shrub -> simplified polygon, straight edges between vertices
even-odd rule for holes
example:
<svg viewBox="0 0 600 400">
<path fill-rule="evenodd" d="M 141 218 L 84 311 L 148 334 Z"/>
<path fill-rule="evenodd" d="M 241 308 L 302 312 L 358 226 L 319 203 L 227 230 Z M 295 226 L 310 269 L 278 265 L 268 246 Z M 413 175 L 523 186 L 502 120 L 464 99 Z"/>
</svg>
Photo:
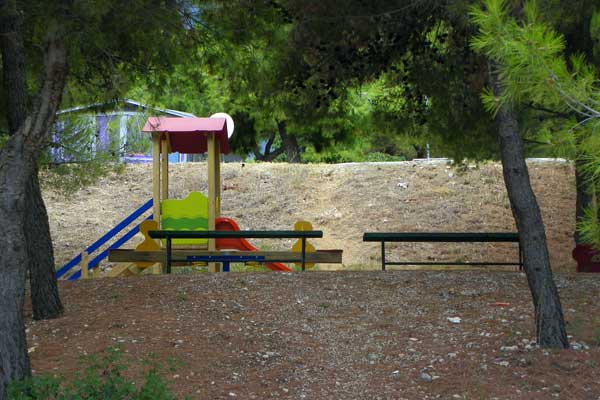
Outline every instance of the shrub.
<svg viewBox="0 0 600 400">
<path fill-rule="evenodd" d="M 97 158 L 85 163 L 61 164 L 51 168 L 44 169 L 40 179 L 43 187 L 50 187 L 64 195 L 70 195 L 83 188 L 96 183 L 102 178 L 112 174 L 122 174 L 125 170 L 125 164 L 119 163 L 109 162 L 104 159 Z"/>
<path fill-rule="evenodd" d="M 74 379 L 68 381 L 61 377 L 48 374 L 42 374 L 20 381 L 12 382 L 8 388 L 8 398 L 12 400 L 78 400 L 83 399 L 124 400 L 160 400 L 175 399 L 160 372 L 161 368 L 157 363 L 144 362 L 142 366 L 134 366 L 124 360 L 120 347 L 108 348 L 102 357 L 92 356 L 87 358 L 84 363 L 85 367 L 82 373 L 76 373 Z M 125 371 L 134 371 L 139 369 L 146 370 L 141 376 L 140 384 L 136 383 L 135 377 L 131 377 L 124 374 Z"/>
</svg>

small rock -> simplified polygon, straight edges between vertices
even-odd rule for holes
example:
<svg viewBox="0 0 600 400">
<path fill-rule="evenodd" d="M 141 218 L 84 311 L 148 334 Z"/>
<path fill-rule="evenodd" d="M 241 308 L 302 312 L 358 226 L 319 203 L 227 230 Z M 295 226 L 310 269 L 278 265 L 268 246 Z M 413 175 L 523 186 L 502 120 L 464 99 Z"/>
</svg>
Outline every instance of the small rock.
<svg viewBox="0 0 600 400">
<path fill-rule="evenodd" d="M 518 350 L 518 346 L 514 345 L 515 346 L 501 346 L 500 351 L 507 352 L 511 352 L 516 351 Z"/>
<path fill-rule="evenodd" d="M 447 320 L 452 323 L 455 324 L 460 324 L 462 320 L 460 317 L 448 317 Z"/>
<path fill-rule="evenodd" d="M 523 367 L 527 367 L 531 365 L 532 363 L 532 362 L 524 358 L 520 358 L 522 359 L 519 359 L 519 366 Z"/>
<path fill-rule="evenodd" d="M 425 382 L 429 382 L 428 383 L 433 381 L 433 377 L 429 374 L 426 372 L 422 372 L 420 376 L 420 379 Z"/>
<path fill-rule="evenodd" d="M 537 348 L 537 345 L 534 343 L 529 344 L 525 345 L 525 350 L 530 351 L 531 351 Z"/>
</svg>

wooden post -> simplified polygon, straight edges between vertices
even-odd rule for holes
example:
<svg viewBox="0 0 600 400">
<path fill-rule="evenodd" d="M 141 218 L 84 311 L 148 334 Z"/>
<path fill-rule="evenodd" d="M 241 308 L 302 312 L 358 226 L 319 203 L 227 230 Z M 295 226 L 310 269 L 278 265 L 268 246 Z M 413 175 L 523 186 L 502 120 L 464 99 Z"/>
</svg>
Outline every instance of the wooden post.
<svg viewBox="0 0 600 400">
<path fill-rule="evenodd" d="M 214 161 L 214 166 L 216 178 L 216 186 L 215 190 L 216 194 L 215 217 L 216 218 L 220 216 L 220 209 L 221 201 L 220 203 L 221 189 L 221 184 L 220 171 L 221 159 L 222 155 L 220 153 L 220 147 L 219 142 L 215 140 L 217 149 L 216 148 L 217 156 Z"/>
<path fill-rule="evenodd" d="M 219 191 L 218 169 L 214 165 L 219 162 L 219 150 L 217 141 L 214 133 L 209 133 L 207 136 L 208 157 L 207 161 L 208 175 L 208 230 L 215 230 L 215 220 L 217 216 Z M 216 249 L 215 239 L 208 239 L 208 251 L 215 251 Z M 219 268 L 218 264 L 214 263 L 209 263 L 208 268 L 210 272 L 218 272 Z"/>
<path fill-rule="evenodd" d="M 160 230 L 160 216 L 161 212 L 160 207 L 161 198 L 160 173 L 160 133 L 154 132 L 152 133 L 153 153 L 153 218 L 159 225 Z"/>
<path fill-rule="evenodd" d="M 169 198 L 169 176 L 168 178 L 169 170 L 169 162 L 168 158 L 169 152 L 169 145 L 168 136 L 163 140 L 161 142 L 161 146 L 162 162 L 161 166 L 162 170 L 162 199 L 164 200 Z"/>
<path fill-rule="evenodd" d="M 86 250 L 81 253 L 81 278 L 86 280 L 89 279 L 89 272 L 88 268 L 89 262 L 89 255 Z"/>
</svg>

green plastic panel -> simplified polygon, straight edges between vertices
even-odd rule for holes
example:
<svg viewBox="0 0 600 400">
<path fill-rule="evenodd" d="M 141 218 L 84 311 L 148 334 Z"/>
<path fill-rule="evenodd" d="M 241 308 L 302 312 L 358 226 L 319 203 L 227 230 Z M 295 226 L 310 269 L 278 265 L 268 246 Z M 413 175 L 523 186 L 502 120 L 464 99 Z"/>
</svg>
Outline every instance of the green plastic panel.
<svg viewBox="0 0 600 400">
<path fill-rule="evenodd" d="M 162 230 L 190 231 L 204 231 L 208 230 L 208 198 L 199 192 L 191 192 L 185 199 L 170 199 L 164 200 L 161 204 L 161 226 Z M 178 239 L 173 241 L 173 245 L 207 245 L 207 239 Z"/>
</svg>

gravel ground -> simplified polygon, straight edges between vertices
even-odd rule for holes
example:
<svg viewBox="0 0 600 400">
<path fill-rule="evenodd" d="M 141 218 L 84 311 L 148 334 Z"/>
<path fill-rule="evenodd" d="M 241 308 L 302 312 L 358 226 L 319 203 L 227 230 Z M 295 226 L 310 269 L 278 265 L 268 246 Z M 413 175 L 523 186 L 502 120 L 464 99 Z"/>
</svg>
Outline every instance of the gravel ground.
<svg viewBox="0 0 600 400">
<path fill-rule="evenodd" d="M 166 376 L 177 395 L 200 399 L 508 399 L 599 399 L 600 331 L 600 277 L 592 275 L 558 274 L 557 279 L 573 350 L 549 351 L 535 348 L 531 301 L 524 275 L 512 272 L 458 271 L 316 272 L 301 273 L 257 273 L 199 274 L 105 279 L 59 283 L 67 313 L 60 319 L 40 322 L 28 321 L 30 352 L 35 373 L 52 372 L 70 375 L 77 370 L 80 355 L 100 353 L 110 346 L 120 344 L 125 354 L 136 361 L 154 354 L 160 361 L 177 360 L 179 367 Z"/>
</svg>

